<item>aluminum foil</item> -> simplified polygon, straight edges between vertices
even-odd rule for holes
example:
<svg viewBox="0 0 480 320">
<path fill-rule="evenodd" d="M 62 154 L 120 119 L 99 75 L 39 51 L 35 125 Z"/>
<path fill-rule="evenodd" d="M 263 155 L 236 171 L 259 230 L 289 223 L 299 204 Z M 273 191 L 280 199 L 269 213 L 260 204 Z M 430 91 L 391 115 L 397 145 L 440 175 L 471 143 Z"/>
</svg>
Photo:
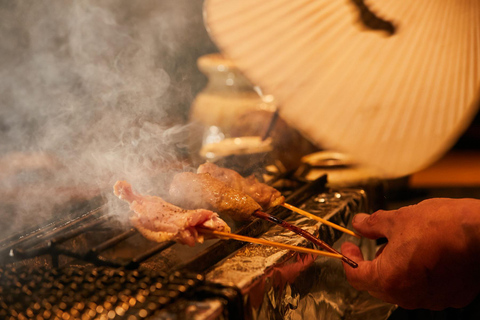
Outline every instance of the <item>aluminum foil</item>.
<svg viewBox="0 0 480 320">
<path fill-rule="evenodd" d="M 367 292 L 359 292 L 352 288 L 345 279 L 343 267 L 339 260 L 298 253 L 260 245 L 249 244 L 218 265 L 205 276 L 208 281 L 237 286 L 243 294 L 245 317 L 249 319 L 386 319 L 396 307 L 373 298 Z M 352 189 L 320 194 L 305 203 L 302 207 L 337 224 L 351 228 L 350 222 L 354 214 L 360 212 L 369 212 L 366 194 L 361 190 Z M 359 239 L 339 232 L 316 221 L 294 214 L 287 220 L 318 236 L 323 240 L 337 248 L 345 241 L 350 241 L 359 245 L 367 258 L 372 258 L 375 252 L 375 244 L 372 240 Z M 304 239 L 289 231 L 279 227 L 274 227 L 261 237 L 268 240 L 300 246 L 311 246 Z"/>
</svg>

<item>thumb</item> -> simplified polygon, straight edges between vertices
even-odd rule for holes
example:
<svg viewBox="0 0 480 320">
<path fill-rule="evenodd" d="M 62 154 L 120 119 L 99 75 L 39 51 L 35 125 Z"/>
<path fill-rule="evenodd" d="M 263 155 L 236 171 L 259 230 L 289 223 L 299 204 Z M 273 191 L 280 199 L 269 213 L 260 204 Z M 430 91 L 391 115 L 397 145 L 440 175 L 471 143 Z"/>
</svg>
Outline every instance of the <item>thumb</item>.
<svg viewBox="0 0 480 320">
<path fill-rule="evenodd" d="M 352 221 L 353 228 L 361 235 L 368 238 L 372 239 L 376 239 L 384 237 L 388 238 L 393 224 L 394 224 L 393 213 L 388 211 L 380 210 L 370 215 L 366 214 L 359 214 L 355 215 Z"/>
</svg>

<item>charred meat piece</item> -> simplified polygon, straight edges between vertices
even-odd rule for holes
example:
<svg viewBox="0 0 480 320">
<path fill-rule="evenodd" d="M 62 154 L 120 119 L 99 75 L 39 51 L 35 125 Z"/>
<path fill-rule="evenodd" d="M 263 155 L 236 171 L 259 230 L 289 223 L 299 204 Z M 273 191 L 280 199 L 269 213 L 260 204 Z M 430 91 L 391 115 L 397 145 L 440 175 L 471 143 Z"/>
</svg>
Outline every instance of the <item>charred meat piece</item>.
<svg viewBox="0 0 480 320">
<path fill-rule="evenodd" d="M 173 240 L 190 246 L 194 246 L 196 242 L 202 243 L 205 237 L 198 232 L 197 228 L 206 228 L 217 231 L 230 232 L 229 226 L 214 212 L 206 209 L 190 210 L 184 210 L 165 201 L 160 197 L 145 195 L 139 195 L 134 193 L 130 184 L 124 181 L 118 181 L 114 186 L 114 193 L 121 199 L 130 203 L 130 207 L 134 214 L 130 219 L 132 223 L 143 236 L 150 240 L 158 242 Z"/>
<path fill-rule="evenodd" d="M 258 203 L 245 193 L 236 190 L 230 187 L 221 181 L 213 177 L 208 173 L 197 174 L 192 172 L 183 172 L 175 175 L 170 186 L 169 192 L 172 202 L 185 208 L 193 209 L 202 208 L 210 209 L 229 216 L 233 219 L 239 221 L 251 220 L 254 212 L 262 209 Z"/>
<path fill-rule="evenodd" d="M 264 210 L 283 204 L 286 200 L 279 191 L 272 187 L 259 181 L 256 177 L 252 175 L 246 178 L 245 178 L 235 171 L 230 169 L 217 166 L 216 164 L 208 162 L 199 166 L 196 173 L 208 173 L 215 178 L 223 182 L 235 190 L 241 191 L 247 194 L 257 202 L 262 208 Z"/>
</svg>

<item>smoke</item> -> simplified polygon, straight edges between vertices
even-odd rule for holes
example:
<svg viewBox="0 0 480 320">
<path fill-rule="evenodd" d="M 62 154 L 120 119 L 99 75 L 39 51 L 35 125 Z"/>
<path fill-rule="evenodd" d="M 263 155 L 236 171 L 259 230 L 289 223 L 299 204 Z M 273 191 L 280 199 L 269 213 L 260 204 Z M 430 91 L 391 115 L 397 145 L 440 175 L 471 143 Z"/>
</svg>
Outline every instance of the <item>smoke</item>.
<svg viewBox="0 0 480 320">
<path fill-rule="evenodd" d="M 201 2 L 188 0 L 150 1 L 96 1 L 92 0 L 70 1 L 0 1 L 0 154 L 0 200 L 11 214 L 13 206 L 17 215 L 9 219 L 16 223 L 29 212 L 47 212 L 58 204 L 72 199 L 87 198 L 97 192 L 110 191 L 115 181 L 121 179 L 130 181 L 137 190 L 148 192 L 162 192 L 163 173 L 184 169 L 189 127 L 186 123 L 188 107 L 195 94 L 204 83 L 204 77 L 197 73 L 195 62 L 199 55 L 215 50 L 203 29 L 201 18 Z"/>
</svg>

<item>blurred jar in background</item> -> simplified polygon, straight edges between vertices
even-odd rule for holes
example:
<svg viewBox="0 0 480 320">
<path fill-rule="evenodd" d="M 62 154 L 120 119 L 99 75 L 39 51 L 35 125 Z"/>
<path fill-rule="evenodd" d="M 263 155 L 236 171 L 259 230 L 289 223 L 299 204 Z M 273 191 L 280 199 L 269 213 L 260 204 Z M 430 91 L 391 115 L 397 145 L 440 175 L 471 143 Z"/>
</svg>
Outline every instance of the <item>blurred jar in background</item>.
<svg viewBox="0 0 480 320">
<path fill-rule="evenodd" d="M 232 61 L 218 53 L 201 56 L 197 61 L 198 69 L 208 77 L 208 82 L 206 86 L 195 98 L 191 106 L 189 117 L 191 127 L 190 150 L 193 161 L 199 163 L 212 159 L 205 158 L 205 148 L 212 149 L 209 145 L 221 142 L 230 145 L 225 139 L 240 137 L 263 137 L 267 131 L 276 107 L 274 99 L 271 95 L 265 95 L 247 79 L 243 75 L 236 67 Z M 304 155 L 318 150 L 301 136 L 298 132 L 287 125 L 284 120 L 278 117 L 269 135 L 272 144 L 271 157 L 280 160 L 286 170 L 292 169 L 300 163 L 300 158 Z M 258 140 L 248 138 L 242 141 L 254 141 Z M 252 146 L 254 149 L 259 146 Z"/>
<path fill-rule="evenodd" d="M 208 81 L 206 86 L 195 98 L 191 105 L 189 117 L 190 122 L 199 130 L 193 138 L 196 140 L 196 152 L 200 149 L 202 145 L 221 141 L 225 138 L 230 137 L 231 128 L 240 116 L 246 112 L 254 110 L 262 110 L 275 111 L 275 106 L 271 103 L 266 101 L 255 91 L 254 87 L 240 72 L 234 65 L 232 61 L 225 58 L 219 53 L 215 53 L 202 56 L 198 59 L 197 64 L 200 71 L 208 77 Z"/>
</svg>

